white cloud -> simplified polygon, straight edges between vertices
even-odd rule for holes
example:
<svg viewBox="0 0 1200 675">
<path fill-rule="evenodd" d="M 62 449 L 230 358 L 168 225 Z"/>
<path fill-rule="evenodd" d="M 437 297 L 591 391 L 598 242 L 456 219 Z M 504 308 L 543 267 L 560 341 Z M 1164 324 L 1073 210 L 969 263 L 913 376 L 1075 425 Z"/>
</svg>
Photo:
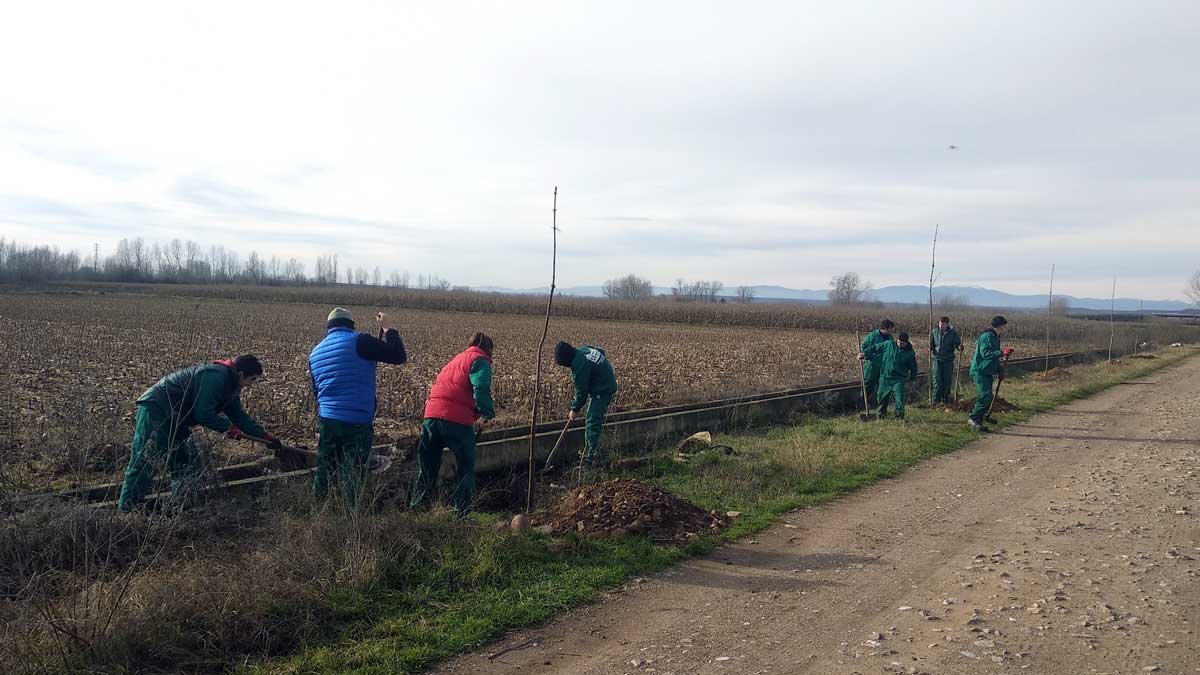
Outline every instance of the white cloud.
<svg viewBox="0 0 1200 675">
<path fill-rule="evenodd" d="M 943 225 L 942 279 L 1026 291 L 1041 290 L 1050 262 L 1058 262 L 1063 292 L 1103 296 L 1116 273 L 1129 295 L 1178 297 L 1200 240 L 1195 198 L 1200 160 L 1200 93 L 1190 71 L 1200 52 L 1200 5 L 1168 2 L 840 3 L 452 3 L 203 3 L 44 3 L 14 4 L 0 27 L 0 229 L 22 238 L 88 250 L 94 240 L 109 249 L 119 236 L 185 237 L 304 257 L 335 249 L 354 264 L 402 268 L 476 285 L 534 286 L 544 283 L 551 188 L 559 184 L 564 285 L 589 284 L 632 270 L 664 283 L 678 276 L 820 288 L 832 273 L 855 268 L 878 283 L 921 283 L 933 224 Z"/>
</svg>

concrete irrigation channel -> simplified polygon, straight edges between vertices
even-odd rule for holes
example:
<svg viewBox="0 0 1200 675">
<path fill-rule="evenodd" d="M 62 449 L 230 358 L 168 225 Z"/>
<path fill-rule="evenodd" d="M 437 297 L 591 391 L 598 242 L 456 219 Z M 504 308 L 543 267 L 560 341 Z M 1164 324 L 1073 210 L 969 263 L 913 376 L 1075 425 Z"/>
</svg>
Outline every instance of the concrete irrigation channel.
<svg viewBox="0 0 1200 675">
<path fill-rule="evenodd" d="M 729 430 L 781 422 L 801 412 L 834 414 L 862 408 L 861 382 L 855 381 L 689 404 L 621 412 L 608 415 L 605 426 L 605 438 L 610 447 L 636 454 L 667 440 L 676 440 L 699 431 Z M 229 498 L 252 496 L 288 481 L 311 480 L 313 466 L 283 472 L 274 461 L 260 461 L 221 467 L 213 484 L 207 489 Z M 484 432 L 477 447 L 476 472 L 482 474 L 496 473 L 528 464 L 529 427 L 514 427 Z M 44 499 L 79 501 L 100 507 L 114 507 L 121 483 L 107 483 L 60 491 L 19 497 L 11 505 L 18 509 L 30 501 Z M 1048 365 L 1054 367 L 1092 361 L 1107 355 L 1107 350 L 1092 350 L 1013 360 L 1007 365 L 1010 373 L 1040 370 Z M 537 462 L 545 461 L 566 421 L 554 421 L 538 425 L 534 439 L 534 452 Z M 583 421 L 579 421 L 568 430 L 557 458 L 576 456 L 583 443 Z M 911 385 L 910 392 L 924 392 L 928 384 L 927 373 L 922 373 Z M 443 475 L 453 476 L 453 455 L 447 450 L 449 461 L 443 463 Z M 389 454 L 396 450 L 391 446 L 376 446 L 376 453 Z M 148 499 L 153 500 L 166 495 L 156 490 Z M 402 473 L 404 467 L 396 466 L 387 473 Z M 963 378 L 970 382 L 965 364 L 961 369 Z"/>
</svg>

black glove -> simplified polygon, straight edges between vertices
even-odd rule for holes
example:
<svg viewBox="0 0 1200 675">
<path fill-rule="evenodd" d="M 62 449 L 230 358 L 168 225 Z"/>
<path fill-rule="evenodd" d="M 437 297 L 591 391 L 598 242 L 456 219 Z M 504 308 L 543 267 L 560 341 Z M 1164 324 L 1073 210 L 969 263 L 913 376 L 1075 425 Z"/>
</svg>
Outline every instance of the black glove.
<svg viewBox="0 0 1200 675">
<path fill-rule="evenodd" d="M 267 446 L 268 448 L 274 451 L 282 450 L 284 446 L 280 440 L 276 438 L 272 438 L 268 441 Z"/>
</svg>

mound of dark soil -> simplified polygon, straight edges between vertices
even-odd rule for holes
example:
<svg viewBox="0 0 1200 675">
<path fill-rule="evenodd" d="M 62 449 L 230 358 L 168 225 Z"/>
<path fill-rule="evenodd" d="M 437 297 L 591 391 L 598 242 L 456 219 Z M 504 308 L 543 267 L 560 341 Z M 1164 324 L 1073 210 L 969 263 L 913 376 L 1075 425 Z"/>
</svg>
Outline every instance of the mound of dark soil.
<svg viewBox="0 0 1200 675">
<path fill-rule="evenodd" d="M 547 526 L 557 533 L 573 532 L 592 537 L 617 537 L 629 534 L 647 534 L 657 540 L 686 541 L 699 535 L 715 532 L 729 524 L 729 518 L 716 512 L 708 512 L 677 497 L 656 486 L 632 479 L 620 478 L 574 489 L 547 512 L 537 517 L 535 524 Z"/>
</svg>

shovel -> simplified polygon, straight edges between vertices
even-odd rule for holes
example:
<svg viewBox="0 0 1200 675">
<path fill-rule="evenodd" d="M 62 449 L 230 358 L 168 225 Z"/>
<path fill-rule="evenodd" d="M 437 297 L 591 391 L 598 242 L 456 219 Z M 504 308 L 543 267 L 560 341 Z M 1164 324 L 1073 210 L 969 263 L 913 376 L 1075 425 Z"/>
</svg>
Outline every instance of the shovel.
<svg viewBox="0 0 1200 675">
<path fill-rule="evenodd" d="M 553 468 L 550 462 L 562 443 L 569 429 L 571 420 L 568 419 L 562 430 L 545 462 L 545 465 L 541 473 L 544 474 Z"/>
<path fill-rule="evenodd" d="M 962 365 L 956 362 L 955 379 L 955 406 L 959 404 L 961 396 L 961 390 L 960 385 Z M 963 351 L 960 347 L 959 351 L 961 356 Z"/>
<path fill-rule="evenodd" d="M 860 416 L 860 421 L 869 421 L 872 419 L 869 411 L 869 402 L 865 380 L 865 361 L 857 361 L 857 368 L 859 372 L 863 398 L 864 411 Z M 856 332 L 856 341 L 860 336 Z"/>
<path fill-rule="evenodd" d="M 304 448 L 285 445 L 275 452 L 275 457 L 280 460 L 284 467 L 290 470 L 308 469 L 316 463 L 316 453 Z M 372 454 L 368 457 L 367 466 L 369 473 L 376 475 L 386 471 L 392 466 L 392 457 Z M 265 445 L 270 444 L 267 440 L 259 437 L 243 434 L 245 439 Z"/>
<path fill-rule="evenodd" d="M 1001 370 L 997 383 L 995 392 L 986 415 L 985 419 L 990 418 L 996 401 L 998 399 L 1001 386 L 1004 380 L 1004 376 L 1006 372 L 1006 368 L 1009 360 L 1009 356 L 1005 356 L 1002 361 Z"/>
<path fill-rule="evenodd" d="M 305 449 L 285 445 L 275 452 L 275 457 L 287 468 L 295 470 L 295 469 L 306 468 L 312 465 L 316 454 Z M 270 441 L 262 438 L 246 434 L 242 434 L 244 438 L 253 442 L 265 445 L 269 445 Z"/>
</svg>

